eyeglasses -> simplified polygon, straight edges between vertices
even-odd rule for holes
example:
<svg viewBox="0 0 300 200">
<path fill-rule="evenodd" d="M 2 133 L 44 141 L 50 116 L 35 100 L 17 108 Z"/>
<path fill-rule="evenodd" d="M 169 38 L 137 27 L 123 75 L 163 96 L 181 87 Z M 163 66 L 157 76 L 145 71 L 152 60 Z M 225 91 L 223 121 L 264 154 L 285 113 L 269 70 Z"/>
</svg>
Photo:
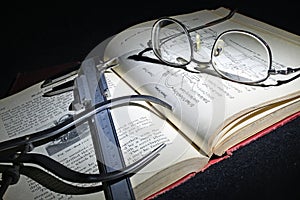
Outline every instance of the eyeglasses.
<svg viewBox="0 0 300 200">
<path fill-rule="evenodd" d="M 164 64 L 175 67 L 184 67 L 193 62 L 197 64 L 196 70 L 200 71 L 210 65 L 211 65 L 218 75 L 226 79 L 236 82 L 248 84 L 255 84 L 265 81 L 270 75 L 281 74 L 289 74 L 300 70 L 300 68 L 290 68 L 279 70 L 272 68 L 272 55 L 270 47 L 262 38 L 255 34 L 244 30 L 229 30 L 222 33 L 218 36 L 216 38 L 211 49 L 209 61 L 203 61 L 203 57 L 207 57 L 208 52 L 204 52 L 205 38 L 199 32 L 199 30 L 225 21 L 231 18 L 237 10 L 231 10 L 227 16 L 197 27 L 189 29 L 182 23 L 175 19 L 167 17 L 161 18 L 154 23 L 151 34 L 151 39 L 148 44 L 150 48 L 145 49 L 140 55 L 146 51 L 152 50 L 158 59 Z M 277 85 L 284 83 L 279 81 Z M 300 77 L 298 75 L 292 79 Z"/>
</svg>

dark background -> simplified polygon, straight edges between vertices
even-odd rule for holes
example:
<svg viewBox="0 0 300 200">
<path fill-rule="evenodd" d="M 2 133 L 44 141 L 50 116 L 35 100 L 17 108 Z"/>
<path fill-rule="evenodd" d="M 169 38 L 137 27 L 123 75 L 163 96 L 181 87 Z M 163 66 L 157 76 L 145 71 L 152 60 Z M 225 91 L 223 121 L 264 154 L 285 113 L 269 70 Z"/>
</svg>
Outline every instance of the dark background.
<svg viewBox="0 0 300 200">
<path fill-rule="evenodd" d="M 87 1 L 38 1 L 34 2 L 26 1 L 8 1 L 2 4 L 1 9 L 1 52 L 1 70 L 0 81 L 1 89 L 0 98 L 6 95 L 7 90 L 12 82 L 17 72 L 24 71 L 29 71 L 45 67 L 53 66 L 72 61 L 81 61 L 94 47 L 107 38 L 116 34 L 132 25 L 157 18 L 161 16 L 168 16 L 187 13 L 204 9 L 217 8 L 221 6 L 238 8 L 239 12 L 248 16 L 268 23 L 300 35 L 299 30 L 299 6 L 293 1 L 265 1 L 253 0 L 249 1 L 241 0 L 237 1 L 215 0 L 200 0 L 188 2 L 180 0 L 159 0 L 133 2 L 127 1 L 116 2 L 114 1 Z"/>
<path fill-rule="evenodd" d="M 204 9 L 217 8 L 221 6 L 238 8 L 240 13 L 286 30 L 300 36 L 299 23 L 299 4 L 295 1 L 264 1 L 260 0 L 244 1 L 200 0 L 187 2 L 175 0 L 159 1 L 149 1 L 130 2 L 102 1 L 72 1 L 68 2 L 42 1 L 33 2 L 25 1 L 19 2 L 15 1 L 3 2 L 1 8 L 1 71 L 0 76 L 1 98 L 5 97 L 18 72 L 29 72 L 44 68 L 75 61 L 82 61 L 91 50 L 104 40 L 133 25 L 160 17 L 187 13 Z M 212 166 L 180 186 L 158 197 L 158 199 L 248 199 L 253 198 L 260 199 L 283 198 L 294 196 L 300 197 L 299 187 L 300 157 L 300 150 L 299 146 L 300 138 L 299 130 L 300 120 L 299 118 L 235 152 L 232 157 Z"/>
</svg>

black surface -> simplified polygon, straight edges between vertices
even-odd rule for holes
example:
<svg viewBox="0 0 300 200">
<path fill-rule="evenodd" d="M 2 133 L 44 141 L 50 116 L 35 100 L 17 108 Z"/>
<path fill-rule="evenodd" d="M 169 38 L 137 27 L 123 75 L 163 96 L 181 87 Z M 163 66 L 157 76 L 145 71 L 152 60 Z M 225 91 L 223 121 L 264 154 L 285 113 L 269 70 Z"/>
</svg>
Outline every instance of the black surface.
<svg viewBox="0 0 300 200">
<path fill-rule="evenodd" d="M 201 0 L 190 2 L 176 1 L 156 1 L 124 2 L 97 1 L 97 3 L 90 1 L 83 1 L 79 3 L 72 1 L 65 3 L 50 1 L 29 2 L 25 1 L 17 3 L 9 1 L 2 4 L 1 31 L 1 68 L 2 72 L 0 73 L 1 97 L 5 96 L 17 72 L 28 71 L 79 60 L 80 61 L 96 46 L 107 38 L 135 24 L 167 15 L 176 15 L 209 8 L 217 8 L 221 6 L 237 7 L 240 13 L 300 35 L 298 14 L 300 5 L 295 1 L 223 1 Z M 248 199 L 252 198 L 259 199 L 271 199 L 281 197 L 300 197 L 299 187 L 300 157 L 300 150 L 299 146 L 300 138 L 299 130 L 300 118 L 275 131 L 235 152 L 232 157 L 215 165 L 178 187 L 157 198 L 160 199 Z"/>
</svg>

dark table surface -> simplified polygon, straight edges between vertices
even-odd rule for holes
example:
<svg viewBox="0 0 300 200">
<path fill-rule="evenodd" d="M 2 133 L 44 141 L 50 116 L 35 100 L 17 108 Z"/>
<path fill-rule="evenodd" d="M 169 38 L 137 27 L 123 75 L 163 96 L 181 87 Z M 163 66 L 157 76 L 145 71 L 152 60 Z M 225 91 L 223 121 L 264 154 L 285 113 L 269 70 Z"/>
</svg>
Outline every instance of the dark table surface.
<svg viewBox="0 0 300 200">
<path fill-rule="evenodd" d="M 42 1 L 30 4 L 26 1 L 17 3 L 8 2 L 2 6 L 2 33 L 1 54 L 1 71 L 0 76 L 1 98 L 5 97 L 18 72 L 29 72 L 70 62 L 82 61 L 91 50 L 107 38 L 135 24 L 160 17 L 187 13 L 204 9 L 223 7 L 237 7 L 240 13 L 286 30 L 293 33 L 300 35 L 298 14 L 300 6 L 294 1 L 263 1 L 254 0 L 250 1 L 226 1 L 200 0 L 189 3 L 176 1 L 142 1 L 133 3 L 129 2 L 104 2 L 88 1 L 63 3 L 52 1 Z M 300 197 L 299 185 L 300 171 L 300 136 L 299 131 L 300 119 L 298 118 L 265 136 L 238 150 L 229 158 L 209 168 L 183 184 L 156 198 L 161 199 L 181 199 L 185 198 L 194 199 L 267 199 L 291 197 Z"/>
</svg>

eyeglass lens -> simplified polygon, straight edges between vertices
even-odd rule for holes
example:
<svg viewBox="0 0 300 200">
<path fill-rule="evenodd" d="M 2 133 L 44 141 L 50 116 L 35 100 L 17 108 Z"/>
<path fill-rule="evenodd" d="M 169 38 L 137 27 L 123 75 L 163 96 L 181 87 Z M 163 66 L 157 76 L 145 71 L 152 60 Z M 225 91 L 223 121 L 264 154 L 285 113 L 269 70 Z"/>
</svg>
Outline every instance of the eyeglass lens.
<svg viewBox="0 0 300 200">
<path fill-rule="evenodd" d="M 168 64 L 178 66 L 185 65 L 189 63 L 191 59 L 192 55 L 191 43 L 187 32 L 184 27 L 177 22 L 171 19 L 164 19 L 157 22 L 154 26 L 152 30 L 152 40 L 153 44 L 152 44 L 154 52 L 159 59 Z"/>
<path fill-rule="evenodd" d="M 216 71 L 225 77 L 231 80 L 247 83 L 264 81 L 267 78 L 271 63 L 270 53 L 269 52 L 266 45 L 257 37 L 247 32 L 241 31 L 229 31 L 220 35 L 214 44 L 212 51 L 211 58 L 211 62 Z"/>
</svg>

